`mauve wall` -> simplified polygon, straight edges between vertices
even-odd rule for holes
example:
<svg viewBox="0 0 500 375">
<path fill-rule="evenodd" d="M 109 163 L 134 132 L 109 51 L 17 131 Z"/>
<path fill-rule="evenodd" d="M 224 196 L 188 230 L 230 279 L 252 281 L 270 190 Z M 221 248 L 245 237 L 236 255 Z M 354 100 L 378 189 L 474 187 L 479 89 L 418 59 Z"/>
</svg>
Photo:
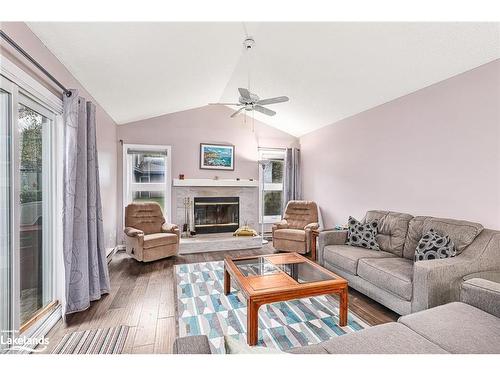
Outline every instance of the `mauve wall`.
<svg viewBox="0 0 500 375">
<path fill-rule="evenodd" d="M 304 197 L 319 202 L 327 226 L 345 223 L 350 214 L 361 219 L 368 209 L 384 209 L 405 212 L 415 215 L 429 215 L 463 219 L 480 222 L 486 227 L 500 229 L 500 59 L 477 68 L 313 132 L 300 138 L 301 147 Z"/>
<path fill-rule="evenodd" d="M 172 145 L 172 178 L 177 178 L 180 173 L 184 174 L 186 178 L 207 178 L 211 179 L 217 176 L 222 179 L 249 178 L 258 179 L 258 147 L 280 147 L 298 146 L 298 139 L 290 135 L 255 120 L 254 125 L 255 131 L 252 131 L 252 122 L 250 118 L 244 124 L 244 116 L 239 116 L 233 120 L 229 117 L 233 110 L 224 106 L 206 106 L 198 108 L 169 114 L 153 118 L 117 126 L 118 138 L 125 143 L 155 145 Z M 199 169 L 199 151 L 200 143 L 219 143 L 235 145 L 235 171 L 203 170 Z M 122 148 L 118 152 L 118 201 L 122 203 Z M 118 238 L 121 238 L 123 217 L 122 206 L 118 206 L 118 213 L 119 219 L 117 228 Z"/>
<path fill-rule="evenodd" d="M 80 95 L 96 103 L 97 141 L 100 175 L 101 192 L 103 211 L 105 245 L 107 249 L 114 248 L 116 244 L 116 217 L 117 205 L 116 194 L 116 184 L 117 180 L 116 171 L 117 140 L 116 135 L 116 124 L 55 56 L 51 53 L 28 27 L 25 23 L 19 22 L 12 23 L 3 21 L 1 28 L 59 81 L 67 87 L 78 89 Z M 0 40 L 0 52 L 56 94 L 61 95 L 61 91 L 52 84 L 47 78 L 2 40 Z"/>
</svg>

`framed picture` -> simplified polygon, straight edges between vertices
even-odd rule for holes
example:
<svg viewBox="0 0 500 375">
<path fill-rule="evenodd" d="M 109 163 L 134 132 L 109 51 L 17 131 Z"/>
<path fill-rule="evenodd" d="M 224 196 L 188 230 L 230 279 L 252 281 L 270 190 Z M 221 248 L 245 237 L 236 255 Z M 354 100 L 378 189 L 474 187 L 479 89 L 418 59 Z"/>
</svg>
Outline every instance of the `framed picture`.
<svg viewBox="0 0 500 375">
<path fill-rule="evenodd" d="M 202 143 L 200 145 L 200 169 L 230 170 L 234 170 L 234 146 L 232 145 L 208 144 Z"/>
</svg>

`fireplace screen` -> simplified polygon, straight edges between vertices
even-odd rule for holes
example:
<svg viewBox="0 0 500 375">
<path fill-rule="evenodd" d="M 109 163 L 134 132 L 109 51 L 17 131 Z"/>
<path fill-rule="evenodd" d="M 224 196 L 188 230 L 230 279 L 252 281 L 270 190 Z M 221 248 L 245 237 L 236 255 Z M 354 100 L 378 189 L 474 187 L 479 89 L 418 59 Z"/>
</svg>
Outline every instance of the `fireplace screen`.
<svg viewBox="0 0 500 375">
<path fill-rule="evenodd" d="M 210 233 L 215 233 L 232 232 L 239 228 L 239 197 L 194 197 L 194 210 L 195 230 L 197 234 Z"/>
</svg>

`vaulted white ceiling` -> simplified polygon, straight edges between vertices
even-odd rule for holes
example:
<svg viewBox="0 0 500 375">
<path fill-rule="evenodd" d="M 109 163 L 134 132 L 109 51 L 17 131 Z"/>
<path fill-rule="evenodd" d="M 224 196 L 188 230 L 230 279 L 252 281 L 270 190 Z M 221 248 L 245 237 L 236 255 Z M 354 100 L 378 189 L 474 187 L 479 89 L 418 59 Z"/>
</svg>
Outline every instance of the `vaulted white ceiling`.
<svg viewBox="0 0 500 375">
<path fill-rule="evenodd" d="M 285 95 L 290 97 L 290 102 L 268 106 L 278 113 L 273 118 L 256 113 L 255 118 L 295 136 L 301 135 L 494 60 L 500 57 L 500 23 L 348 23 L 247 23 L 244 28 L 243 23 L 29 23 L 30 28 L 86 88 L 118 124 L 202 106 L 215 101 L 237 101 L 237 87 L 247 87 L 249 65 L 251 74 L 251 90 L 263 98 Z M 242 46 L 246 30 L 257 42 L 250 55 L 251 64 Z"/>
</svg>

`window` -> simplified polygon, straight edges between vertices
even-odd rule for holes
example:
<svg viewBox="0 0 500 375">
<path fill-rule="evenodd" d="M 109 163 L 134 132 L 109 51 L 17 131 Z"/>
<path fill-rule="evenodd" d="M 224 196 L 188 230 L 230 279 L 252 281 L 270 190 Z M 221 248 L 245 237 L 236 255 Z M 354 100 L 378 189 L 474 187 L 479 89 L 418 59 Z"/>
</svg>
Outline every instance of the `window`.
<svg viewBox="0 0 500 375">
<path fill-rule="evenodd" d="M 56 133 L 55 129 L 56 119 L 60 114 L 62 102 L 48 92 L 47 97 L 38 94 L 44 90 L 33 81 L 30 86 L 24 84 L 29 80 L 22 71 L 10 70 L 24 76 L 17 85 L 16 75 L 10 75 L 8 80 L 3 75 L 9 65 L 3 61 L 0 79 L 0 291 L 0 335 L 5 344 L 5 338 L 20 335 L 30 335 L 37 331 L 54 311 L 57 305 L 56 286 L 56 240 L 61 236 L 57 221 L 57 210 L 62 208 L 62 196 L 58 196 L 55 189 L 56 181 Z M 0 349 L 6 349 L 6 345 L 0 343 Z M 53 107 L 58 102 L 60 107 Z M 30 91 L 24 90 L 25 85 Z"/>
<path fill-rule="evenodd" d="M 169 165 L 170 151 L 170 146 L 129 145 L 125 144 L 124 147 L 124 207 L 131 202 L 156 202 L 161 206 L 163 214 L 168 220 L 170 215 L 170 169 Z"/>
<path fill-rule="evenodd" d="M 259 149 L 259 160 L 268 160 L 269 162 L 263 173 L 261 168 L 259 177 L 264 183 L 264 191 L 260 193 L 260 206 L 262 210 L 262 198 L 264 201 L 264 223 L 267 224 L 278 222 L 282 219 L 283 207 L 283 198 L 285 162 L 285 150 L 271 149 Z"/>
</svg>

